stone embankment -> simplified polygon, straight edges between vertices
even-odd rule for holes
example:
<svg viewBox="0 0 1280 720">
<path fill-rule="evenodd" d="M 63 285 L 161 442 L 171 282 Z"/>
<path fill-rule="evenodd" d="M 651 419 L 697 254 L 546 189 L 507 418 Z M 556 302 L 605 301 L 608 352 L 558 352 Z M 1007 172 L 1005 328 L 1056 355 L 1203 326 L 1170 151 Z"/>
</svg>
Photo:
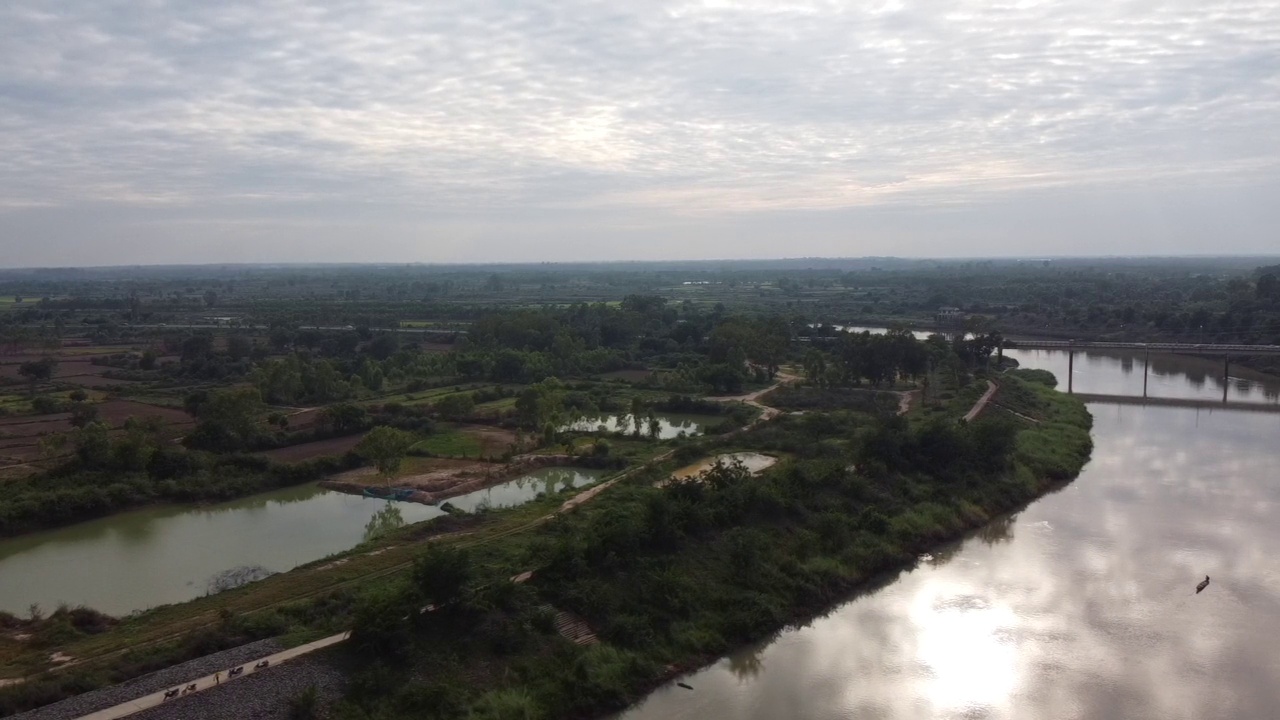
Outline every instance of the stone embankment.
<svg viewBox="0 0 1280 720">
<path fill-rule="evenodd" d="M 209 655 L 137 678 L 130 681 L 73 697 L 63 701 L 27 712 L 12 716 L 10 720 L 72 720 L 156 692 L 183 685 L 198 678 L 244 664 L 282 650 L 283 646 L 275 639 L 268 639 Z"/>
</svg>

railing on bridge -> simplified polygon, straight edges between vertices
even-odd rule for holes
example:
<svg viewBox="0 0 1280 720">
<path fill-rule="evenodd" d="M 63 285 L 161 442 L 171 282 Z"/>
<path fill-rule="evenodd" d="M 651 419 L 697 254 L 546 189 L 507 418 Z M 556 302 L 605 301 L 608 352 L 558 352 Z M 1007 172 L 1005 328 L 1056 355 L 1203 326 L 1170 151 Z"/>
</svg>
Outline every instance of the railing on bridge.
<svg viewBox="0 0 1280 720">
<path fill-rule="evenodd" d="M 1227 403 L 1228 397 L 1230 362 L 1232 356 L 1251 355 L 1280 355 L 1280 345 L 1258 345 L 1202 343 L 1198 344 L 1182 343 L 1151 343 L 1063 340 L 1005 340 L 999 349 L 1002 355 L 1004 349 L 1039 349 L 1064 350 L 1068 352 L 1068 374 L 1067 387 L 1068 393 L 1074 393 L 1074 361 L 1075 351 L 1100 350 L 1123 350 L 1143 353 L 1143 398 L 1147 397 L 1149 358 L 1150 352 L 1224 356 L 1222 403 Z"/>
<path fill-rule="evenodd" d="M 1006 340 L 1003 347 L 1007 349 L 1058 349 L 1075 350 L 1104 349 L 1197 354 L 1226 355 L 1280 355 L 1280 345 L 1221 344 L 1217 343 L 1181 343 L 1159 342 L 1148 343 L 1128 342 L 1065 340 Z"/>
</svg>

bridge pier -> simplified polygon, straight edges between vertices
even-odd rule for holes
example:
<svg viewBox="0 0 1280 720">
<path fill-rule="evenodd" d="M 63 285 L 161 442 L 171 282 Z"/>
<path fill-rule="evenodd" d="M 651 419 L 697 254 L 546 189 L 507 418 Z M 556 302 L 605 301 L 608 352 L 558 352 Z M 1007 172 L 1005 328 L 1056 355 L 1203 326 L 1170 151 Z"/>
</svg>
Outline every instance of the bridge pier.
<svg viewBox="0 0 1280 720">
<path fill-rule="evenodd" d="M 1068 374 L 1068 392 L 1070 395 L 1073 391 L 1073 376 L 1074 354 L 1073 348 L 1068 350 L 1069 355 Z"/>
<path fill-rule="evenodd" d="M 1223 391 L 1223 403 L 1228 402 L 1229 380 L 1229 373 L 1230 355 L 1224 357 Z"/>
<path fill-rule="evenodd" d="M 1142 397 L 1145 399 L 1148 394 L 1148 382 L 1149 360 L 1149 350 L 1144 353 L 1144 365 L 1143 388 L 1143 393 Z"/>
</svg>

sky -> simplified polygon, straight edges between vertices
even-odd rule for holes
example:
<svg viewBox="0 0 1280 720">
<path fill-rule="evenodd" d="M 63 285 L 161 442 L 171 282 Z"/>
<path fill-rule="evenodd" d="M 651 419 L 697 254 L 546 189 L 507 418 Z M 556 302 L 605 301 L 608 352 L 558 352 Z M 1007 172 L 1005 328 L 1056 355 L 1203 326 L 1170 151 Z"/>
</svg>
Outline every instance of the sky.
<svg viewBox="0 0 1280 720">
<path fill-rule="evenodd" d="M 894 255 L 906 257 L 1280 253 L 1280 1 L 1125 0 L 862 2 L 731 0 L 612 2 L 591 0 L 345 1 L 8 0 L 0 5 L 0 267 L 227 262 L 482 262 Z"/>
</svg>

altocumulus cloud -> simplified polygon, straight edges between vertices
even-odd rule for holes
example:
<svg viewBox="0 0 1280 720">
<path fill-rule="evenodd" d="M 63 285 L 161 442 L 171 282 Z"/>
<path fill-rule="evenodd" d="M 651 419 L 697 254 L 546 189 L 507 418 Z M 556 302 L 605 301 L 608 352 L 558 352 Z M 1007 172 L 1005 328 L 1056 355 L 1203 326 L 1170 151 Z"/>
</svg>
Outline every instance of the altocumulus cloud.
<svg viewBox="0 0 1280 720">
<path fill-rule="evenodd" d="M 843 2 L 720 0 L 622 3 L 577 1 L 365 2 L 11 2 L 0 4 L 0 239 L 12 264 L 63 262 L 73 246 L 94 262 L 307 259 L 557 259 L 646 255 L 853 254 L 863 250 L 917 255 L 1012 250 L 1012 246 L 944 243 L 975 238 L 918 215 L 950 216 L 1005 240 L 1058 204 L 1087 209 L 1096 197 L 1135 192 L 1182 198 L 1192 188 L 1249 198 L 1280 181 L 1280 3 L 1173 0 L 1162 2 Z M 1180 236 L 1180 251 L 1267 248 L 1256 218 L 1237 227 L 1238 246 L 1197 248 L 1196 237 Z M 629 250 L 583 244 L 610 232 L 658 239 Z M 1152 238 L 1130 249 L 1160 247 Z"/>
</svg>

